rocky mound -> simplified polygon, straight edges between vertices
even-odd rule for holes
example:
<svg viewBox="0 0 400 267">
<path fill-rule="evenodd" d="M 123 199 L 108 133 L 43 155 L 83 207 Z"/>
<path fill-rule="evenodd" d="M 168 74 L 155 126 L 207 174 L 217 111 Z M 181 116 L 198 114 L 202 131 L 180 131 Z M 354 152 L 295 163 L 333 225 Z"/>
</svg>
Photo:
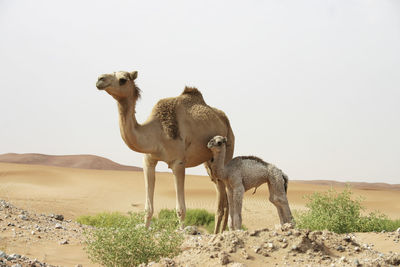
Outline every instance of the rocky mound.
<svg viewBox="0 0 400 267">
<path fill-rule="evenodd" d="M 400 266 L 400 254 L 393 252 L 383 253 L 374 249 L 374 245 L 361 242 L 356 234 L 337 234 L 327 231 L 314 231 L 294 229 L 292 225 L 286 224 L 272 229 L 262 229 L 250 231 L 228 231 L 218 235 L 206 234 L 201 234 L 193 227 L 186 233 L 185 240 L 182 246 L 182 253 L 173 259 L 165 258 L 158 263 L 143 264 L 140 266 L 219 266 L 223 265 L 235 267 L 244 266 L 377 266 Z M 34 246 L 38 242 L 56 242 L 61 246 L 67 246 L 71 244 L 84 242 L 82 234 L 87 227 L 81 225 L 70 220 L 65 220 L 62 215 L 48 214 L 36 214 L 17 208 L 5 201 L 0 200 L 0 230 L 3 241 L 9 242 L 22 241 L 30 246 Z M 0 266 L 30 266 L 39 267 L 52 265 L 18 254 L 14 251 L 0 252 Z M 399 245 L 400 235 L 400 228 L 396 232 L 384 233 L 375 233 L 377 238 L 391 239 L 394 247 Z"/>
<path fill-rule="evenodd" d="M 6 154 L 0 154 L 0 162 L 12 163 L 27 164 L 42 165 L 75 168 L 89 169 L 108 170 L 131 171 L 142 171 L 142 169 L 138 167 L 128 166 L 119 164 L 110 160 L 106 158 L 93 155 L 48 155 L 32 153 L 21 154 L 11 153 Z"/>
<path fill-rule="evenodd" d="M 82 233 L 86 227 L 70 220 L 64 220 L 64 215 L 48 214 L 35 214 L 18 208 L 3 200 L 0 200 L 0 227 L 2 242 L 10 243 L 22 240 L 28 246 L 34 246 L 40 242 L 52 242 L 56 241 L 60 246 L 75 243 L 83 243 L 83 238 Z M 20 267 L 24 266 L 35 267 L 54 267 L 53 265 L 33 259 L 27 257 L 16 252 L 10 252 L 0 251 L 0 267 L 9 266 Z"/>
<path fill-rule="evenodd" d="M 385 254 L 373 249 L 374 245 L 360 243 L 355 234 L 337 234 L 327 231 L 311 231 L 294 229 L 292 225 L 286 224 L 273 230 L 265 229 L 253 231 L 235 231 L 227 232 L 217 235 L 198 235 L 187 238 L 183 248 L 183 253 L 173 259 L 163 259 L 160 264 L 171 266 L 219 266 L 223 265 L 232 266 L 270 266 L 275 265 L 284 266 L 400 266 L 400 255 L 396 253 Z M 396 233 L 382 233 L 393 239 L 398 244 L 400 237 L 400 228 Z"/>
</svg>

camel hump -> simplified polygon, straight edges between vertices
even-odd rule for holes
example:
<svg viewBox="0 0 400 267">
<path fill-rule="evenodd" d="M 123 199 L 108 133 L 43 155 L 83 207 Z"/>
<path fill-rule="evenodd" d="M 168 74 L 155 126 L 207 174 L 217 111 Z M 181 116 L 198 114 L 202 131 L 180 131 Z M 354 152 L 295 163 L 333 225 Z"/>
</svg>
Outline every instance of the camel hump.
<svg viewBox="0 0 400 267">
<path fill-rule="evenodd" d="M 197 96 L 201 96 L 202 98 L 202 95 L 200 91 L 196 88 L 194 87 L 190 87 L 186 86 L 184 89 L 184 92 L 183 90 L 182 95 L 188 95 Z"/>
<path fill-rule="evenodd" d="M 197 103 L 198 104 L 205 104 L 205 102 L 202 94 L 198 89 L 194 87 L 189 87 L 187 85 L 181 95 L 182 99 L 184 103 L 193 104 Z"/>
</svg>

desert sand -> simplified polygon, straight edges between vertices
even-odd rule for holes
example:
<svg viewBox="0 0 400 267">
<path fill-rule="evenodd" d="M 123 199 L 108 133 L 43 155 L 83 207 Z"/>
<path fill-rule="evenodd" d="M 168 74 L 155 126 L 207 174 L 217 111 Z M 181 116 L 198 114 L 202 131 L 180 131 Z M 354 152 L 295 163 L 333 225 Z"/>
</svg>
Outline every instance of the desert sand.
<svg viewBox="0 0 400 267">
<path fill-rule="evenodd" d="M 7 163 L 0 163 L 0 199 L 5 200 L 22 209 L 39 214 L 63 214 L 66 220 L 74 220 L 81 215 L 94 214 L 105 211 L 143 211 L 145 195 L 143 173 L 139 171 L 119 171 L 70 168 L 38 165 Z M 97 266 L 89 261 L 83 249 L 83 245 L 76 243 L 60 246 L 57 241 L 39 242 L 34 246 L 29 246 L 23 241 L 13 240 L 7 231 L 1 231 L 0 236 L 0 250 L 10 253 L 17 253 L 42 260 L 54 265 L 73 266 L 80 263 L 84 266 Z M 400 218 L 400 185 L 394 185 L 389 186 L 369 184 L 353 184 L 353 193 L 364 198 L 364 204 L 367 208 L 366 212 L 379 210 L 394 219 Z M 272 228 L 280 221 L 274 207 L 268 200 L 268 186 L 262 185 L 253 196 L 252 191 L 245 194 L 243 210 L 243 223 L 251 230 L 268 227 Z M 203 208 L 213 212 L 215 205 L 215 190 L 213 184 L 208 177 L 203 176 L 187 175 L 185 186 L 186 208 Z M 345 187 L 343 183 L 329 182 L 322 181 L 314 183 L 310 182 L 290 180 L 288 191 L 288 198 L 292 210 L 305 208 L 305 195 L 320 191 L 326 191 L 332 186 L 336 189 L 341 190 Z M 175 208 L 175 194 L 173 178 L 170 173 L 157 173 L 154 204 L 157 212 L 162 208 Z M 400 253 L 400 247 L 384 237 L 378 239 L 374 233 L 358 235 L 367 242 L 374 242 L 375 248 L 383 252 L 394 251 Z"/>
</svg>

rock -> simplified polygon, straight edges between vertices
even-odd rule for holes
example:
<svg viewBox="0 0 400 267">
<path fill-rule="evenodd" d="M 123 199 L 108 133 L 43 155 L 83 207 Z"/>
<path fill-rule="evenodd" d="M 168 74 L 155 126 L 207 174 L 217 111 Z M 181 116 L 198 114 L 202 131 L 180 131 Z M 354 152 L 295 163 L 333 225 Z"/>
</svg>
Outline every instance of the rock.
<svg viewBox="0 0 400 267">
<path fill-rule="evenodd" d="M 6 258 L 7 256 L 7 254 L 5 252 L 1 251 L 0 252 L 0 258 Z"/>
<path fill-rule="evenodd" d="M 56 215 L 54 215 L 54 217 L 56 220 L 63 221 L 64 220 L 64 216 L 60 214 Z"/>
<path fill-rule="evenodd" d="M 69 244 L 68 240 L 64 239 L 59 242 L 60 245 L 64 245 Z"/>
<path fill-rule="evenodd" d="M 340 246 L 337 246 L 336 250 L 341 252 L 345 251 L 345 248 L 343 246 L 339 245 Z"/>
<path fill-rule="evenodd" d="M 361 251 L 361 248 L 357 246 L 355 248 L 354 246 L 354 251 L 359 252 Z"/>
<path fill-rule="evenodd" d="M 198 228 L 195 226 L 188 226 L 184 228 L 184 232 L 189 235 L 195 235 L 199 234 Z"/>
<path fill-rule="evenodd" d="M 27 221 L 28 219 L 29 218 L 25 215 L 19 215 L 18 217 L 22 220 Z"/>
<path fill-rule="evenodd" d="M 361 266 L 361 265 L 358 259 L 355 259 L 353 262 L 355 266 Z"/>
<path fill-rule="evenodd" d="M 8 254 L 7 260 L 11 261 L 14 260 L 21 258 L 21 255 L 17 254 L 10 254 L 9 256 Z"/>
<path fill-rule="evenodd" d="M 22 265 L 20 264 L 15 264 L 10 267 L 22 267 Z"/>
<path fill-rule="evenodd" d="M 351 242 L 352 240 L 352 238 L 351 237 L 347 235 L 348 236 L 346 236 L 342 239 L 347 242 Z"/>
<path fill-rule="evenodd" d="M 241 255 L 243 259 L 247 259 L 246 260 L 250 258 L 250 257 L 247 252 L 247 251 L 243 249 L 241 252 Z"/>
<path fill-rule="evenodd" d="M 399 228 L 395 231 L 398 233 L 400 233 L 400 228 Z"/>
<path fill-rule="evenodd" d="M 236 262 L 233 263 L 229 266 L 232 267 L 246 267 L 246 265 L 242 263 Z"/>
<path fill-rule="evenodd" d="M 300 236 L 301 234 L 301 232 L 297 230 L 294 230 L 293 233 L 294 236 Z"/>
<path fill-rule="evenodd" d="M 270 251 L 272 251 L 275 247 L 273 243 L 270 242 L 264 245 L 264 247 L 265 247 Z"/>
<path fill-rule="evenodd" d="M 61 224 L 60 223 L 56 223 L 55 228 L 56 229 L 62 229 L 63 228 Z"/>
<path fill-rule="evenodd" d="M 290 223 L 287 223 L 283 224 L 281 228 L 283 230 L 281 231 L 286 231 L 290 229 L 294 229 L 294 224 Z"/>
<path fill-rule="evenodd" d="M 159 262 L 160 266 L 168 267 L 172 267 L 176 266 L 176 265 L 175 261 L 169 258 L 162 258 Z"/>
<path fill-rule="evenodd" d="M 260 232 L 260 230 L 254 230 L 250 232 L 249 235 L 252 236 L 258 236 Z"/>
<path fill-rule="evenodd" d="M 387 263 L 391 265 L 396 266 L 400 265 L 400 255 L 396 254 L 392 255 L 391 255 L 384 261 Z"/>
<path fill-rule="evenodd" d="M 229 255 L 227 253 L 223 252 L 222 252 L 220 253 L 219 253 L 218 257 L 221 265 L 226 265 L 231 261 Z"/>
</svg>

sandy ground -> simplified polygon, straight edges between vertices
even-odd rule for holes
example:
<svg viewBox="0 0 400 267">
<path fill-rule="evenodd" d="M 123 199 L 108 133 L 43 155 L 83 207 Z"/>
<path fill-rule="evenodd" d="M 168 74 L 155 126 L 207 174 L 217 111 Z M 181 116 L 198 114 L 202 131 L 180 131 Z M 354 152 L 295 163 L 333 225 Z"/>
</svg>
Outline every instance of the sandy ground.
<svg viewBox="0 0 400 267">
<path fill-rule="evenodd" d="M 63 214 L 66 220 L 74 220 L 77 216 L 91 214 L 106 211 L 143 211 L 145 195 L 143 172 L 74 169 L 70 168 L 4 163 L 0 163 L 0 198 L 5 200 L 20 208 L 39 214 Z M 22 242 L 15 241 L 11 242 L 6 237 L 7 233 L 0 232 L 0 249 L 10 253 L 20 253 L 55 265 L 72 266 L 79 264 L 86 266 L 96 266 L 89 262 L 81 244 L 73 244 L 61 246 L 56 243 L 46 242 L 39 243 L 34 246 L 28 246 Z M 268 187 L 264 185 L 258 189 L 256 194 L 252 196 L 252 191 L 245 194 L 243 213 L 243 222 L 250 230 L 274 226 L 279 220 L 275 208 L 268 200 Z M 364 205 L 371 211 L 378 209 L 392 218 L 400 218 L 400 191 L 391 189 L 369 187 L 364 185 L 362 189 L 353 189 L 354 194 L 364 196 Z M 187 175 L 185 187 L 187 208 L 203 208 L 213 212 L 215 205 L 215 190 L 213 184 L 208 177 Z M 175 194 L 173 178 L 170 173 L 157 173 L 154 205 L 156 212 L 163 208 L 175 208 Z M 331 186 L 322 184 L 313 184 L 297 181 L 289 181 L 288 197 L 292 210 L 304 208 L 305 200 L 303 196 L 318 191 L 326 191 Z M 377 239 L 375 234 L 360 234 L 359 237 L 367 242 L 374 242 L 375 248 L 383 252 L 388 251 L 400 251 L 399 245 L 395 246 L 385 238 Z M 342 186 L 335 184 L 335 188 L 342 190 Z"/>
</svg>

